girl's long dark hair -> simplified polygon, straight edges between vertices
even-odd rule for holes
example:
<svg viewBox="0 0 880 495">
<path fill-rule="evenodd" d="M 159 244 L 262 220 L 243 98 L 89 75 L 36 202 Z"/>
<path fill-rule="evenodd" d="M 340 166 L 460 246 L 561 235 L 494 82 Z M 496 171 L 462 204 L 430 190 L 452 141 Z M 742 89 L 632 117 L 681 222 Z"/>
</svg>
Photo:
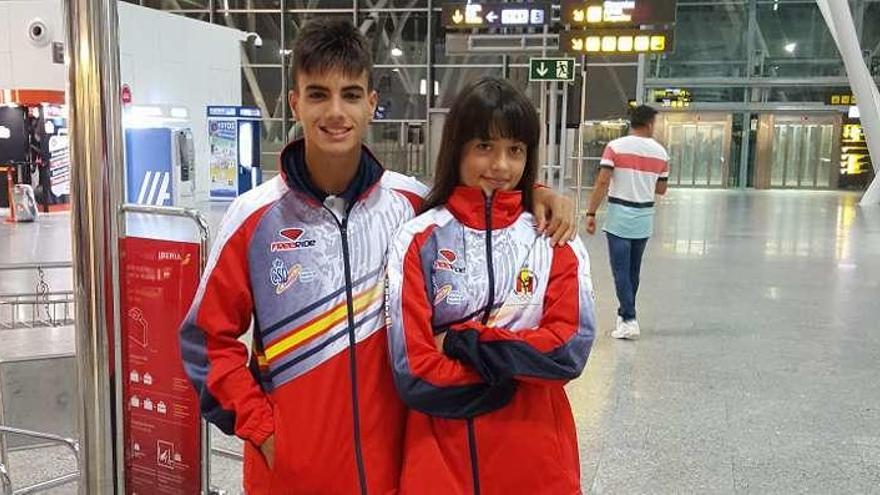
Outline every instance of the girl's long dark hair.
<svg viewBox="0 0 880 495">
<path fill-rule="evenodd" d="M 537 174 L 540 127 L 539 117 L 531 101 L 518 89 L 505 79 L 486 77 L 470 83 L 458 94 L 446 119 L 435 169 L 435 182 L 421 210 L 425 211 L 446 203 L 453 190 L 460 182 L 460 161 L 466 143 L 473 139 L 487 140 L 504 138 L 521 141 L 527 145 L 527 157 L 523 174 L 515 189 L 522 192 L 523 209 L 531 211 L 533 189 Z"/>
</svg>

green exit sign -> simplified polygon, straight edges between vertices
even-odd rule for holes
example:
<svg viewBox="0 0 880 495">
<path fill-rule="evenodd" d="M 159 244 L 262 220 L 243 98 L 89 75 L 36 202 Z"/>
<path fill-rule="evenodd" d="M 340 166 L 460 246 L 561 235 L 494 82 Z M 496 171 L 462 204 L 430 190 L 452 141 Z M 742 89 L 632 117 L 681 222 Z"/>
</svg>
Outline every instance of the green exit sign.
<svg viewBox="0 0 880 495">
<path fill-rule="evenodd" d="M 574 81 L 575 58 L 531 58 L 530 62 L 529 81 Z"/>
</svg>

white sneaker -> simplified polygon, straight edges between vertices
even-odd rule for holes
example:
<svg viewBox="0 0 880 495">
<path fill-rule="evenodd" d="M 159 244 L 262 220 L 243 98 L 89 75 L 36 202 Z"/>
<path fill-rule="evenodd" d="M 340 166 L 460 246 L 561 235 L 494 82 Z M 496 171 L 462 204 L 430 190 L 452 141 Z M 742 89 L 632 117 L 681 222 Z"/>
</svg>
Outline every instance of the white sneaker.
<svg viewBox="0 0 880 495">
<path fill-rule="evenodd" d="M 616 330 L 611 333 L 612 338 L 634 340 L 640 336 L 640 328 L 636 319 L 624 322 L 618 317 L 618 324 Z"/>
</svg>

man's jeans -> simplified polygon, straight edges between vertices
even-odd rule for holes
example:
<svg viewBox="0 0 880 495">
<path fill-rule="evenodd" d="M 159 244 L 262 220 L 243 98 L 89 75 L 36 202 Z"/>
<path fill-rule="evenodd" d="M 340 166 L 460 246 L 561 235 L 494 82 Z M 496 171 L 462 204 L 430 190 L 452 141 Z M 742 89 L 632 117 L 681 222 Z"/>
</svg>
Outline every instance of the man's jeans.
<svg viewBox="0 0 880 495">
<path fill-rule="evenodd" d="M 648 239 L 630 239 L 622 238 L 606 232 L 609 250 L 609 256 L 619 303 L 618 315 L 626 322 L 636 318 L 635 300 L 639 285 L 641 261 Z"/>
</svg>

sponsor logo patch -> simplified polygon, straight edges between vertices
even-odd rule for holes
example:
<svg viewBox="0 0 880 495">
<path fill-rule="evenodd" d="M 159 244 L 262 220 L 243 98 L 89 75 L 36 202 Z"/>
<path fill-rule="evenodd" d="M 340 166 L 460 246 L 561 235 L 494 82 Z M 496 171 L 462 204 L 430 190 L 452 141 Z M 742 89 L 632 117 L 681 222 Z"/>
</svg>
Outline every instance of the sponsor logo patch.
<svg viewBox="0 0 880 495">
<path fill-rule="evenodd" d="M 457 262 L 459 257 L 453 250 L 442 248 L 438 250 L 438 258 L 434 261 L 433 268 L 436 270 L 443 270 L 450 271 L 461 274 L 467 270 Z"/>
<path fill-rule="evenodd" d="M 529 268 L 523 267 L 518 273 L 515 282 L 514 292 L 519 296 L 523 298 L 529 298 L 534 294 L 537 282 L 536 276 L 534 274 Z"/>
<path fill-rule="evenodd" d="M 445 284 L 435 292 L 434 304 L 435 306 L 445 301 L 449 305 L 460 305 L 465 300 L 463 295 L 459 290 L 455 290 L 451 284 Z"/>
<path fill-rule="evenodd" d="M 301 264 L 297 263 L 288 268 L 281 259 L 276 258 L 273 262 L 270 271 L 270 281 L 275 288 L 276 295 L 281 295 L 291 287 L 295 282 L 299 281 L 306 283 L 313 281 L 317 278 L 317 274 L 312 270 L 303 268 Z"/>
<path fill-rule="evenodd" d="M 303 229 L 295 228 L 284 228 L 277 233 L 282 240 L 272 242 L 270 246 L 270 252 L 278 252 L 289 251 L 304 248 L 310 248 L 315 247 L 317 241 L 314 239 L 305 238 Z"/>
</svg>

